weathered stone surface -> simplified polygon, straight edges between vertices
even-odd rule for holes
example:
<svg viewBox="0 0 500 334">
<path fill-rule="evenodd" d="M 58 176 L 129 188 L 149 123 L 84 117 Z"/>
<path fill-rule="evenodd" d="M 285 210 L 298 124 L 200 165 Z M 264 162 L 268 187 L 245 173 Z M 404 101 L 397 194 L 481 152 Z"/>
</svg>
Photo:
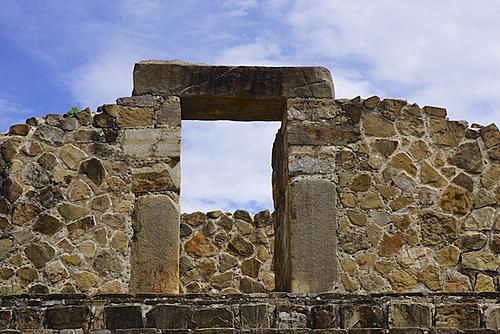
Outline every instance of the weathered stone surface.
<svg viewBox="0 0 500 334">
<path fill-rule="evenodd" d="M 476 278 L 475 288 L 474 291 L 479 292 L 494 292 L 495 290 L 495 285 L 492 277 L 481 273 L 479 273 Z"/>
<path fill-rule="evenodd" d="M 436 260 L 441 267 L 441 268 L 445 269 L 453 267 L 459 262 L 460 254 L 460 249 L 457 247 L 453 245 L 449 245 L 436 250 Z"/>
<path fill-rule="evenodd" d="M 366 209 L 375 209 L 380 208 L 383 206 L 383 202 L 378 193 L 374 192 L 369 192 L 361 198 L 360 207 Z"/>
<path fill-rule="evenodd" d="M 83 291 L 87 291 L 94 287 L 98 284 L 99 280 L 99 277 L 93 273 L 86 271 L 77 271 L 72 275 L 75 282 L 78 288 Z"/>
<path fill-rule="evenodd" d="M 480 328 L 480 312 L 479 308 L 477 304 L 445 304 L 443 305 L 437 305 L 435 311 L 435 326 L 439 328 L 450 328 L 471 329 Z"/>
<path fill-rule="evenodd" d="M 51 283 L 56 283 L 68 277 L 68 272 L 64 265 L 59 261 L 55 261 L 50 263 L 45 266 L 45 271 Z"/>
<path fill-rule="evenodd" d="M 130 129 L 128 130 L 124 130 L 124 135 L 122 144 L 123 150 L 123 154 L 138 159 L 153 157 L 159 157 L 164 158 L 168 157 L 173 158 L 178 158 L 180 155 L 180 129 Z"/>
<path fill-rule="evenodd" d="M 113 251 L 105 249 L 99 252 L 93 262 L 93 269 L 102 276 L 107 277 L 120 278 L 123 273 L 124 266 L 119 254 Z"/>
<path fill-rule="evenodd" d="M 102 163 L 99 159 L 95 158 L 91 158 L 82 162 L 80 166 L 79 173 L 85 175 L 93 182 L 97 185 L 101 185 L 106 175 L 106 171 Z"/>
<path fill-rule="evenodd" d="M 110 195 L 105 194 L 94 198 L 91 203 L 91 208 L 95 210 L 103 212 L 111 206 L 111 200 L 109 196 Z"/>
<path fill-rule="evenodd" d="M 371 178 L 370 174 L 360 174 L 353 179 L 350 186 L 351 190 L 358 192 L 366 191 L 370 188 L 371 184 Z"/>
<path fill-rule="evenodd" d="M 461 246 L 467 249 L 474 250 L 478 250 L 482 248 L 485 244 L 487 240 L 487 236 L 485 234 L 476 232 L 466 232 L 461 234 L 460 240 Z"/>
<path fill-rule="evenodd" d="M 254 278 L 258 277 L 259 271 L 261 266 L 261 262 L 255 258 L 251 258 L 244 261 L 243 262 L 241 266 L 242 273 L 247 276 Z"/>
<path fill-rule="evenodd" d="M 264 286 L 260 283 L 251 278 L 245 276 L 240 279 L 240 290 L 245 293 L 264 293 L 266 290 Z"/>
<path fill-rule="evenodd" d="M 498 305 L 494 305 L 487 308 L 484 313 L 485 315 L 485 320 L 486 328 L 494 330 L 499 330 L 500 328 L 500 308 Z"/>
<path fill-rule="evenodd" d="M 144 323 L 140 306 L 113 306 L 109 307 L 104 307 L 104 322 L 107 329 L 113 330 L 117 329 L 138 328 L 144 328 Z"/>
<path fill-rule="evenodd" d="M 163 103 L 160 106 L 157 112 L 156 116 L 156 120 L 159 125 L 166 125 L 170 126 L 177 127 L 181 125 L 181 105 L 179 97 L 175 96 L 164 97 Z"/>
<path fill-rule="evenodd" d="M 95 226 L 95 217 L 93 216 L 87 216 L 85 217 L 80 219 L 74 222 L 67 225 L 67 227 L 68 233 L 71 239 L 74 240 L 86 234 L 91 229 Z"/>
<path fill-rule="evenodd" d="M 492 193 L 484 189 L 480 189 L 477 193 L 474 198 L 473 205 L 474 208 L 482 208 L 487 206 L 491 206 L 495 204 L 496 204 L 496 200 Z"/>
<path fill-rule="evenodd" d="M 59 154 L 60 159 L 71 169 L 75 169 L 75 168 L 79 163 L 82 160 L 88 157 L 88 155 L 83 151 L 74 145 L 72 144 L 67 144 L 62 147 L 62 148 Z"/>
<path fill-rule="evenodd" d="M 191 307 L 187 306 L 179 305 L 157 305 L 150 310 L 146 315 L 146 327 L 154 328 L 169 329 L 188 329 L 191 323 Z"/>
<path fill-rule="evenodd" d="M 462 253 L 462 266 L 466 268 L 479 270 L 482 271 L 497 271 L 500 265 L 500 256 L 487 251 L 477 251 L 479 252 Z"/>
<path fill-rule="evenodd" d="M 38 126 L 34 134 L 37 138 L 48 143 L 52 145 L 59 146 L 63 144 L 65 140 L 65 138 L 64 131 L 58 128 L 51 126 L 43 124 Z"/>
<path fill-rule="evenodd" d="M 185 250 L 186 252 L 200 257 L 204 257 L 213 256 L 217 254 L 216 248 L 212 242 L 208 239 L 204 237 L 202 233 L 198 232 L 185 244 Z"/>
<path fill-rule="evenodd" d="M 438 188 L 445 186 L 447 183 L 446 179 L 435 170 L 431 165 L 424 161 L 421 166 L 420 173 L 420 179 L 422 183 Z"/>
<path fill-rule="evenodd" d="M 391 137 L 396 135 L 394 124 L 390 121 L 386 119 L 379 114 L 374 112 L 366 114 L 363 120 L 363 127 L 364 131 L 367 136 L 373 136 L 385 138 L 386 137 Z"/>
<path fill-rule="evenodd" d="M 86 215 L 90 212 L 87 208 L 77 205 L 70 203 L 63 203 L 58 206 L 58 210 L 62 217 L 63 217 L 68 220 L 74 220 L 82 217 Z"/>
<path fill-rule="evenodd" d="M 254 251 L 254 247 L 253 244 L 241 236 L 239 235 L 235 235 L 230 241 L 229 243 L 228 250 L 232 253 L 236 255 L 244 256 L 248 256 L 252 255 Z"/>
<path fill-rule="evenodd" d="M 474 187 L 474 183 L 472 179 L 467 175 L 464 173 L 459 173 L 451 182 L 469 191 L 470 192 L 472 192 Z"/>
<path fill-rule="evenodd" d="M 261 67 L 241 66 L 237 67 L 219 66 L 211 66 L 173 62 L 148 61 L 136 64 L 134 70 L 134 95 L 155 94 L 167 96 L 205 96 L 225 98 L 273 99 L 299 97 L 333 98 L 333 85 L 329 71 L 321 67 Z M 280 120 L 280 119 L 265 117 L 259 118 L 255 115 L 253 120 Z M 195 112 L 188 109 L 188 115 Z M 224 119 L 222 114 L 216 119 Z"/>
<path fill-rule="evenodd" d="M 447 111 L 445 108 L 432 106 L 424 106 L 423 109 L 426 114 L 430 116 L 442 118 L 445 118 L 447 115 Z"/>
<path fill-rule="evenodd" d="M 180 216 L 178 206 L 167 195 L 147 195 L 136 198 L 136 211 L 134 215 L 133 227 L 135 232 L 131 253 L 131 266 L 130 291 L 137 293 L 177 293 L 179 284 L 179 232 Z"/>
<path fill-rule="evenodd" d="M 485 127 L 484 127 L 480 130 L 480 134 L 486 148 L 491 148 L 499 144 L 500 144 L 500 134 L 499 130 L 496 125 L 493 123 L 489 125 Z"/>
<path fill-rule="evenodd" d="M 372 146 L 374 149 L 385 157 L 389 157 L 396 149 L 398 145 L 398 142 L 393 140 L 383 139 L 377 139 L 373 142 Z"/>
<path fill-rule="evenodd" d="M 70 199 L 74 201 L 77 201 L 86 199 L 90 198 L 93 194 L 92 190 L 88 184 L 81 180 L 77 180 L 73 185 L 73 186 L 70 193 Z"/>
<path fill-rule="evenodd" d="M 43 328 L 44 318 L 44 312 L 38 308 L 34 307 L 25 307 L 23 308 L 18 308 L 15 310 L 16 328 L 21 330 L 38 329 Z"/>
<path fill-rule="evenodd" d="M 49 261 L 54 257 L 55 253 L 55 249 L 51 245 L 46 242 L 34 242 L 26 247 L 25 251 L 24 251 L 29 260 L 33 263 L 36 268 L 41 268 Z"/>
<path fill-rule="evenodd" d="M 399 232 L 394 233 L 393 235 L 389 234 L 385 234 L 382 239 L 380 243 L 379 250 L 379 255 L 382 256 L 391 256 L 397 253 L 405 243 L 405 238 L 403 234 Z"/>
<path fill-rule="evenodd" d="M 442 214 L 432 211 L 425 211 L 420 215 L 421 224 L 422 243 L 427 246 L 433 246 L 448 242 L 452 242 L 457 238 L 460 227 L 459 221 L 457 221 L 454 217 Z"/>
<path fill-rule="evenodd" d="M 35 223 L 33 230 L 36 232 L 39 232 L 45 235 L 52 236 L 64 227 L 64 223 L 59 220 L 58 218 L 51 215 L 45 214 L 41 214 L 43 215 L 40 215 Z"/>
<path fill-rule="evenodd" d="M 359 141 L 361 139 L 361 135 L 359 125 L 347 123 L 342 123 L 338 124 L 333 122 L 287 122 L 287 140 L 289 145 L 329 146 L 330 145 L 345 145 Z"/>
<path fill-rule="evenodd" d="M 234 328 L 234 321 L 235 321 L 233 312 L 229 308 L 215 307 L 209 308 L 204 308 L 193 311 L 193 321 L 197 328 Z"/>
<path fill-rule="evenodd" d="M 131 107 L 119 105 L 117 109 L 117 117 L 116 121 L 117 125 L 121 128 L 132 128 L 151 127 L 153 124 L 153 109 L 148 107 Z"/>
<path fill-rule="evenodd" d="M 335 199 L 336 190 L 333 183 L 321 180 L 302 180 L 291 184 L 291 219 L 289 223 L 290 243 L 290 256 L 292 270 L 288 279 L 290 291 L 310 292 L 331 291 L 338 280 L 336 254 L 336 227 L 334 222 L 336 218 Z"/>
<path fill-rule="evenodd" d="M 374 305 L 373 306 L 367 305 L 345 304 L 347 305 L 342 305 L 340 309 L 341 328 L 351 329 L 349 328 L 384 328 L 384 322 L 382 309 L 378 306 Z"/>
<path fill-rule="evenodd" d="M 53 307 L 46 310 L 45 320 L 48 328 L 55 329 L 88 328 L 88 323 L 90 315 L 90 311 L 88 306 L 63 306 L 61 307 Z"/>
<path fill-rule="evenodd" d="M 16 225 L 20 225 L 20 226 L 24 225 L 36 217 L 40 213 L 41 209 L 37 206 L 31 203 L 21 202 L 17 202 L 14 207 L 12 218 L 12 223 Z"/>
<path fill-rule="evenodd" d="M 440 203 L 441 208 L 445 211 L 451 213 L 459 214 L 460 215 L 464 215 L 468 213 L 470 208 L 470 200 L 468 195 L 464 189 L 457 187 L 453 185 L 449 185 L 444 191 L 441 196 Z"/>
<path fill-rule="evenodd" d="M 465 133 L 466 125 L 463 123 L 455 121 L 450 121 L 438 119 L 430 119 L 428 123 L 429 130 L 431 134 L 432 139 L 435 144 L 449 146 L 453 146 L 458 145 L 464 136 Z"/>
<path fill-rule="evenodd" d="M 393 121 L 397 119 L 400 113 L 402 108 L 407 104 L 407 102 L 403 100 L 389 99 L 383 99 L 378 105 L 378 109 L 381 114 L 385 117 Z"/>
<path fill-rule="evenodd" d="M 390 165 L 394 167 L 405 171 L 409 174 L 415 177 L 417 170 L 416 166 L 413 163 L 411 159 L 407 154 L 403 153 L 399 153 L 392 157 L 392 158 L 389 163 Z"/>
<path fill-rule="evenodd" d="M 13 241 L 9 239 L 3 238 L 4 239 L 0 239 L 0 259 L 3 259 L 8 254 L 9 254 L 12 249 L 13 249 L 14 243 Z"/>
<path fill-rule="evenodd" d="M 388 308 L 389 316 L 389 326 L 393 328 L 430 328 L 432 325 L 432 310 L 430 305 L 426 304 L 420 304 L 398 303 L 396 302 L 389 304 L 389 310 Z"/>
<path fill-rule="evenodd" d="M 16 180 L 12 178 L 7 178 L 3 183 L 3 184 L 0 189 L 0 194 L 2 195 L 12 203 L 13 203 L 23 194 L 23 190 L 24 190 L 21 184 Z"/>
<path fill-rule="evenodd" d="M 253 305 L 243 305 L 240 307 L 241 325 L 242 329 L 246 329 L 269 328 L 271 325 L 271 320 L 269 314 L 268 308 L 270 308 L 265 304 L 255 304 Z"/>
<path fill-rule="evenodd" d="M 24 183 L 32 186 L 36 188 L 42 188 L 46 186 L 50 183 L 50 177 L 48 173 L 37 163 L 31 163 L 26 166 L 23 172 L 22 178 Z"/>
<path fill-rule="evenodd" d="M 480 209 L 474 210 L 469 214 L 465 220 L 464 225 L 464 229 L 469 230 L 490 230 L 493 225 L 493 221 L 495 213 L 495 209 L 490 207 L 486 207 Z"/>
<path fill-rule="evenodd" d="M 448 161 L 451 164 L 472 173 L 480 173 L 482 169 L 482 159 L 481 150 L 477 142 L 468 142 L 460 145 L 454 155 L 449 158 Z"/>
<path fill-rule="evenodd" d="M 179 163 L 175 162 L 170 164 L 163 163 L 154 165 L 149 167 L 136 168 L 132 169 L 132 191 L 136 193 L 163 191 L 179 191 L 180 178 Z"/>
</svg>

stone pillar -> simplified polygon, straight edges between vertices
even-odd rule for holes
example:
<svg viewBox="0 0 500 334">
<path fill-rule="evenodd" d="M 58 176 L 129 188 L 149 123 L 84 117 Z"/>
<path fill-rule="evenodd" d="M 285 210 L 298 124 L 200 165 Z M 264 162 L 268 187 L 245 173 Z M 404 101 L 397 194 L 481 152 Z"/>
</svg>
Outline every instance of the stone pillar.
<svg viewBox="0 0 500 334">
<path fill-rule="evenodd" d="M 277 290 L 295 292 L 330 292 L 335 289 L 338 279 L 337 246 L 336 193 L 335 160 L 336 152 L 344 146 L 359 139 L 359 128 L 344 121 L 339 108 L 333 99 L 288 99 L 286 114 L 273 149 L 273 183 L 276 214 L 276 253 L 275 261 Z"/>
<path fill-rule="evenodd" d="M 180 158 L 181 112 L 180 99 L 174 96 L 160 97 L 146 95 L 119 99 L 117 109 L 117 124 L 122 130 L 122 150 L 124 157 L 131 166 L 131 187 L 136 199 L 133 217 L 133 226 L 134 234 L 131 247 L 131 268 L 130 293 L 178 293 L 179 281 L 179 265 L 180 213 L 179 204 L 180 182 Z"/>
</svg>

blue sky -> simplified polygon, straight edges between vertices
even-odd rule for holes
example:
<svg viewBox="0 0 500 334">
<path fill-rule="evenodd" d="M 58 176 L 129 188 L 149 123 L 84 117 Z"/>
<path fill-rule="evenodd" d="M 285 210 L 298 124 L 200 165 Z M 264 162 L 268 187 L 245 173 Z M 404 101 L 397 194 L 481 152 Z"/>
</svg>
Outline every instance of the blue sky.
<svg viewBox="0 0 500 334">
<path fill-rule="evenodd" d="M 133 63 L 142 59 L 175 59 L 216 64 L 243 65 L 324 65 L 330 69 L 334 78 L 337 97 L 372 96 L 403 98 L 421 105 L 431 104 L 447 107 L 450 118 L 486 124 L 500 121 L 500 2 L 493 0 L 479 0 L 473 3 L 463 0 L 377 0 L 310 0 L 304 1 L 260 0 L 186 0 L 180 1 L 152 0 L 93 1 L 25 0 L 0 0 L 0 132 L 11 124 L 24 121 L 29 116 L 64 112 L 73 106 L 95 108 L 100 104 L 113 102 L 116 97 L 130 95 Z M 221 208 L 228 210 L 241 207 L 255 211 L 261 208 L 272 208 L 270 184 L 270 148 L 278 125 L 258 123 L 247 124 L 186 122 L 183 129 L 182 204 L 185 211 Z"/>
</svg>

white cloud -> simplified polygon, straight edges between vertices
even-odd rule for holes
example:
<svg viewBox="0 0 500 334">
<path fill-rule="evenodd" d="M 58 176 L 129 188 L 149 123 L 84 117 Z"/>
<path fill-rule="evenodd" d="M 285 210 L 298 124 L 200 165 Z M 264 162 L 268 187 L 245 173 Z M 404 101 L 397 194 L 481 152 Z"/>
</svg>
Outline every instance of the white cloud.
<svg viewBox="0 0 500 334">
<path fill-rule="evenodd" d="M 21 123 L 24 123 L 27 118 L 33 114 L 33 110 L 22 106 L 12 100 L 8 97 L 0 96 L 0 133 L 7 131 L 10 125 Z"/>
<path fill-rule="evenodd" d="M 279 45 L 275 42 L 268 40 L 259 38 L 252 42 L 224 48 L 215 59 L 215 63 L 227 65 L 246 65 L 273 66 L 286 65 L 283 61 L 283 59 Z"/>
</svg>

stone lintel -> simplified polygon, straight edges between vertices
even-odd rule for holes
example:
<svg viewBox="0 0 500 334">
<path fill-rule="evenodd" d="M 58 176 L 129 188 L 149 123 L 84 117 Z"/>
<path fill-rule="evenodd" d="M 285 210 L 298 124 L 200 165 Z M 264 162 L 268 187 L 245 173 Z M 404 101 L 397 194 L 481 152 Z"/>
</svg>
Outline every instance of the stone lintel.
<svg viewBox="0 0 500 334">
<path fill-rule="evenodd" d="M 333 84 L 330 72 L 325 67 L 269 67 L 247 66 L 213 66 L 175 61 L 143 61 L 136 64 L 134 70 L 134 87 L 133 96 L 148 94 L 167 96 L 180 96 L 183 105 L 182 118 L 187 119 L 214 120 L 281 120 L 284 107 L 284 100 L 291 98 L 334 98 Z"/>
</svg>

